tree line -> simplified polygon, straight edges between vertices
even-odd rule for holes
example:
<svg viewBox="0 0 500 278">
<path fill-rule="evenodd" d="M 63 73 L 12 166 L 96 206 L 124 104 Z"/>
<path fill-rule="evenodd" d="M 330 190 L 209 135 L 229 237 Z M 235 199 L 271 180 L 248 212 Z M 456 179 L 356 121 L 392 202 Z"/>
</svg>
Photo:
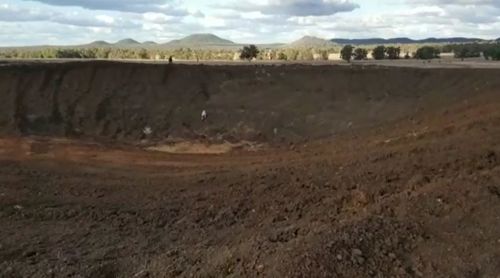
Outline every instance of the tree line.
<svg viewBox="0 0 500 278">
<path fill-rule="evenodd" d="M 373 59 L 377 60 L 390 59 L 392 60 L 396 59 L 400 59 L 401 53 L 401 47 L 389 46 L 390 47 L 382 46 L 377 46 L 371 51 L 371 55 Z M 369 53 L 368 49 L 358 47 L 358 49 L 350 45 L 346 45 L 341 51 L 341 58 L 346 61 L 350 62 L 352 59 L 357 60 L 364 60 L 368 58 Z M 405 55 L 406 58 L 410 58 L 409 53 Z"/>
<path fill-rule="evenodd" d="M 389 46 L 377 46 L 371 50 L 371 55 L 373 59 L 378 60 L 388 59 L 392 60 L 404 58 L 408 59 L 412 58 L 417 59 L 429 60 L 431 59 L 440 58 L 440 54 L 444 52 L 448 53 L 453 52 L 455 58 L 459 58 L 463 59 L 483 56 L 486 60 L 500 60 L 500 44 L 479 44 L 455 44 L 440 46 L 420 46 L 415 52 L 411 54 L 408 51 L 402 58 L 401 51 L 401 47 Z M 368 58 L 368 49 L 359 47 L 355 47 L 351 45 L 345 45 L 341 51 L 341 58 L 349 63 L 352 60 L 364 60 Z"/>
<path fill-rule="evenodd" d="M 486 59 L 500 60 L 500 44 L 474 44 L 453 44 L 438 46 L 405 46 L 404 50 L 398 46 L 390 46 L 356 47 L 349 45 L 343 47 L 315 48 L 289 48 L 260 50 L 254 45 L 248 46 L 238 51 L 229 49 L 215 50 L 211 49 L 199 50 L 189 48 L 171 49 L 115 48 L 98 47 L 92 48 L 72 48 L 68 47 L 62 48 L 51 47 L 43 48 L 6 48 L 0 49 L 0 58 L 10 58 L 39 59 L 56 58 L 99 59 L 139 59 L 166 60 L 170 57 L 181 60 L 233 60 L 237 58 L 243 59 L 304 61 L 317 60 L 327 60 L 331 54 L 339 57 L 347 61 L 368 59 L 369 55 L 376 60 L 411 58 L 428 60 L 440 57 L 440 54 L 453 52 L 455 57 L 463 59 L 482 56 Z M 249 59 L 246 53 L 252 51 Z"/>
<path fill-rule="evenodd" d="M 212 49 L 201 50 L 188 48 L 170 49 L 121 48 L 91 48 L 87 47 L 83 48 L 72 48 L 68 47 L 62 48 L 53 47 L 41 48 L 8 48 L 0 49 L 0 58 L 37 59 L 53 59 L 57 58 L 72 59 L 138 59 L 165 60 L 171 57 L 180 60 L 234 60 L 235 58 L 248 59 L 240 55 L 253 47 L 252 51 L 255 52 L 254 58 L 258 60 L 290 60 L 294 61 L 319 59 L 326 60 L 329 53 L 338 53 L 341 48 L 327 48 L 323 49 L 311 48 L 291 49 L 293 48 L 279 49 L 271 49 L 259 50 L 255 45 L 245 47 L 241 50 L 221 49 L 220 50 Z"/>
<path fill-rule="evenodd" d="M 371 52 L 371 57 L 376 60 L 382 60 L 386 59 L 393 60 L 402 59 L 400 58 L 408 59 L 412 58 L 419 59 L 430 59 L 439 58 L 440 52 L 439 48 L 435 47 L 428 46 L 424 46 L 417 49 L 412 57 L 408 51 L 402 58 L 401 51 L 401 47 L 389 46 L 376 46 Z M 350 45 L 346 45 L 341 51 L 341 58 L 349 63 L 352 59 L 357 60 L 364 60 L 368 58 L 369 51 L 364 48 L 356 48 Z"/>
<path fill-rule="evenodd" d="M 17 49 L 6 49 L 0 50 L 0 58 L 13 58 L 36 59 L 67 58 L 65 59 L 138 59 L 165 60 L 170 57 L 174 57 L 178 59 L 189 60 L 229 60 L 233 58 L 234 53 L 231 51 L 213 51 L 209 50 L 197 51 L 187 48 L 183 48 L 172 50 L 161 50 L 138 48 L 42 48 L 38 49 L 26 48 L 19 48 Z"/>
<path fill-rule="evenodd" d="M 454 52 L 456 58 L 462 58 L 460 59 L 470 58 L 481 57 L 481 55 L 488 60 L 500 60 L 500 44 L 486 44 L 473 43 L 469 44 L 464 44 L 448 45 L 442 48 L 449 52 Z"/>
</svg>

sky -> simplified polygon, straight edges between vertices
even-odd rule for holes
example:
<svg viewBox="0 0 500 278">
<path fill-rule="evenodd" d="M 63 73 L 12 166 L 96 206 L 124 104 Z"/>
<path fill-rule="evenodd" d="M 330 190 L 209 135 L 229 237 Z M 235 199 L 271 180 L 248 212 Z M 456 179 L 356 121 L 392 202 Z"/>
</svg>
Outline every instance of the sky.
<svg viewBox="0 0 500 278">
<path fill-rule="evenodd" d="M 0 0 L 0 46 L 29 45 L 66 45 L 86 43 L 97 40 L 113 42 L 126 38 L 132 38 L 139 41 L 165 42 L 196 33 L 211 33 L 239 43 L 288 43 L 306 35 L 329 39 L 338 38 L 408 37 L 418 39 L 433 37 L 475 37 L 487 39 L 495 39 L 500 37 L 500 0 L 215 0 L 14 0 Z"/>
</svg>

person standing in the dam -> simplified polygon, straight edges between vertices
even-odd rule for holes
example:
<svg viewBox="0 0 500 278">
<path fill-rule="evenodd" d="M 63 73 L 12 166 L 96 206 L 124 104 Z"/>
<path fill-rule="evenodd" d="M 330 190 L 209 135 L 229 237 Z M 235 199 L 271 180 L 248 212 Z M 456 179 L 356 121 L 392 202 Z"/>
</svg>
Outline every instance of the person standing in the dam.
<svg viewBox="0 0 500 278">
<path fill-rule="evenodd" d="M 201 115 L 201 121 L 205 121 L 207 118 L 207 114 L 206 110 L 202 110 Z"/>
</svg>

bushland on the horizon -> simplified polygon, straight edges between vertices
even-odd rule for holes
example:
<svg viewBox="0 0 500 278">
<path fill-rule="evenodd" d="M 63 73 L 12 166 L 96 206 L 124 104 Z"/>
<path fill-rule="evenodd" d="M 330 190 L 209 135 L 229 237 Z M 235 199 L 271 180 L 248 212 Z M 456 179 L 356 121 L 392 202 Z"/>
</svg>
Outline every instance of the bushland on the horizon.
<svg viewBox="0 0 500 278">
<path fill-rule="evenodd" d="M 5 59 L 55 59 L 59 58 L 70 59 L 137 59 L 164 60 L 170 57 L 180 60 L 228 60 L 240 59 L 243 52 L 229 49 L 195 49 L 187 48 L 171 49 L 139 48 L 93 47 L 29 47 L 25 48 L 0 48 L 0 58 Z M 500 60 L 500 43 L 472 43 L 470 44 L 452 44 L 429 46 L 431 45 L 371 46 L 353 47 L 349 60 L 362 60 L 368 58 L 379 59 L 399 59 L 402 53 L 406 53 L 405 58 L 430 59 L 439 57 L 439 53 L 453 53 L 456 58 L 468 58 L 484 56 L 485 59 Z M 288 60 L 292 61 L 327 60 L 333 55 L 341 59 L 341 46 L 325 48 L 291 48 L 257 49 L 257 55 L 253 55 L 258 60 Z"/>
</svg>

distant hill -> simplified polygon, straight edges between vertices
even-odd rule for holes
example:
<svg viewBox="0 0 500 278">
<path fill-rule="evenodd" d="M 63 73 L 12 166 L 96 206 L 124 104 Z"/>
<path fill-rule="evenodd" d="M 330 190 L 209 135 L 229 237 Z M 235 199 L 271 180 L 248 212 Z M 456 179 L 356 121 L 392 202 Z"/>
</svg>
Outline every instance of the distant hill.
<svg viewBox="0 0 500 278">
<path fill-rule="evenodd" d="M 92 42 L 89 44 L 88 45 L 88 46 L 99 47 L 106 47 L 111 45 L 111 44 L 105 41 L 99 40 L 101 41 L 96 41 Z"/>
<path fill-rule="evenodd" d="M 52 48 L 132 48 L 163 49 L 168 50 L 183 48 L 188 48 L 202 50 L 228 50 L 237 51 L 246 45 L 255 44 L 251 42 L 243 44 L 224 39 L 212 34 L 195 34 L 165 43 L 159 43 L 152 41 L 146 41 L 142 43 L 130 38 L 124 39 L 112 44 L 103 40 L 95 41 L 89 44 L 75 45 L 51 45 L 29 46 L 1 47 L 3 49 L 29 49 Z M 450 38 L 431 38 L 420 40 L 414 40 L 406 37 L 385 39 L 381 38 L 353 39 L 336 38 L 329 40 L 311 36 L 305 36 L 298 40 L 288 44 L 277 43 L 271 44 L 256 44 L 258 48 L 263 49 L 292 48 L 329 48 L 347 44 L 358 45 L 406 44 L 433 44 L 452 43 L 495 42 L 500 43 L 500 38 L 493 40 L 486 40 L 475 38 L 454 37 Z"/>
<path fill-rule="evenodd" d="M 304 36 L 304 37 L 287 45 L 287 47 L 298 48 L 326 47 L 330 47 L 338 45 L 334 42 L 327 40 L 311 36 Z"/>
<path fill-rule="evenodd" d="M 481 42 L 485 41 L 485 40 L 477 38 L 469 38 L 459 37 L 456 37 L 452 38 L 430 38 L 423 40 L 422 39 L 422 43 L 466 43 Z"/>
<path fill-rule="evenodd" d="M 223 39 L 215 35 L 211 34 L 194 34 L 178 40 L 174 40 L 164 44 L 164 46 L 171 47 L 204 47 L 225 46 L 235 46 L 235 43 L 229 40 Z"/>
<path fill-rule="evenodd" d="M 484 40 L 476 38 L 465 38 L 461 37 L 443 38 L 430 38 L 419 40 L 415 40 L 408 38 L 393 38 L 387 39 L 379 38 L 357 39 L 342 39 L 344 38 L 331 39 L 331 41 L 340 44 L 366 45 L 385 44 L 418 44 L 441 43 L 462 43 L 483 42 Z"/>
<path fill-rule="evenodd" d="M 118 41 L 113 45 L 120 46 L 136 46 L 141 45 L 141 43 L 133 39 L 129 38 Z"/>
</svg>

